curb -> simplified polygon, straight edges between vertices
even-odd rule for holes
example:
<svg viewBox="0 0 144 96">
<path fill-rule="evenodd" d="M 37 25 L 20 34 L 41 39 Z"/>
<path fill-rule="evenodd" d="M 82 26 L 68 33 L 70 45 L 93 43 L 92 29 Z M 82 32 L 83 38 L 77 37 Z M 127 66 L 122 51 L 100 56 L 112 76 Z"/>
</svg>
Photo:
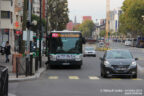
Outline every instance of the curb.
<svg viewBox="0 0 144 96">
<path fill-rule="evenodd" d="M 17 77 L 13 78 L 9 78 L 9 82 L 16 82 L 21 81 L 34 80 L 40 77 L 40 75 L 47 69 L 45 68 L 40 68 L 36 73 L 35 75 L 22 78 L 15 78 Z"/>
</svg>

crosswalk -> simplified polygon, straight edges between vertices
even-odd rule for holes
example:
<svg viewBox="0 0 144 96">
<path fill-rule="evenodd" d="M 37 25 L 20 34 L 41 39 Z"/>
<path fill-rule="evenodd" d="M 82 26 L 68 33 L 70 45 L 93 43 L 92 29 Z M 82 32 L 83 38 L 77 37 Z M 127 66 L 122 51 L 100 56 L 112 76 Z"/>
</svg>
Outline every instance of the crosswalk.
<svg viewBox="0 0 144 96">
<path fill-rule="evenodd" d="M 138 78 L 125 78 L 127 79 L 123 78 L 103 78 L 96 76 L 89 76 L 86 78 L 84 79 L 92 80 L 99 80 L 103 79 L 116 80 L 144 80 L 144 79 Z M 79 80 L 84 78 L 80 78 L 79 76 L 67 76 L 66 79 L 71 80 Z M 65 79 L 63 77 L 55 76 L 48 76 L 49 81 L 50 80 L 52 80 Z"/>
</svg>

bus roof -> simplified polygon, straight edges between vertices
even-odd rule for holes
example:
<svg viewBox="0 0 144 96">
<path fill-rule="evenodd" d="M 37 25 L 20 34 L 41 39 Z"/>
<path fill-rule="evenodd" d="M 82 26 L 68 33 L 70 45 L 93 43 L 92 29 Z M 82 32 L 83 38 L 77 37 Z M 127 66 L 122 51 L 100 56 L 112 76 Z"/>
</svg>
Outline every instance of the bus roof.
<svg viewBox="0 0 144 96">
<path fill-rule="evenodd" d="M 71 31 L 66 30 L 62 31 L 52 31 L 52 33 L 82 33 L 79 31 Z"/>
</svg>

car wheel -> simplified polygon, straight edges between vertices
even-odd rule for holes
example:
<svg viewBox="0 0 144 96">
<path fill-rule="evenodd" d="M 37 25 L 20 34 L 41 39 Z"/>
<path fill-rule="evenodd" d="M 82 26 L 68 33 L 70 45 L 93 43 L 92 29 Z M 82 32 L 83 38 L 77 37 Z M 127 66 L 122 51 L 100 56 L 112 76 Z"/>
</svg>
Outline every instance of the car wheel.
<svg viewBox="0 0 144 96">
<path fill-rule="evenodd" d="M 76 68 L 77 69 L 81 69 L 81 65 L 77 65 Z"/>
<path fill-rule="evenodd" d="M 133 78 L 137 78 L 137 74 L 132 76 Z"/>
<path fill-rule="evenodd" d="M 101 71 L 101 77 L 103 77 L 103 73 Z"/>
<path fill-rule="evenodd" d="M 107 75 L 105 74 L 103 74 L 103 78 L 107 78 Z"/>
<path fill-rule="evenodd" d="M 106 78 L 107 78 L 107 76 L 104 72 L 104 75 L 101 71 L 101 77 Z"/>
<path fill-rule="evenodd" d="M 53 69 L 57 66 L 53 65 L 49 65 L 50 70 L 51 69 Z"/>
</svg>

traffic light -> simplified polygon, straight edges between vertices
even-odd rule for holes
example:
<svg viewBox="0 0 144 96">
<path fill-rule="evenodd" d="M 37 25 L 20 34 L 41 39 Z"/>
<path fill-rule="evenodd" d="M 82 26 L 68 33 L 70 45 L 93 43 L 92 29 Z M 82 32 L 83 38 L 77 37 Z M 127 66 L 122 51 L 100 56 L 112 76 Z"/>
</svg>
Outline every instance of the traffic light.
<svg viewBox="0 0 144 96">
<path fill-rule="evenodd" d="M 30 21 L 27 21 L 26 25 L 28 29 L 32 26 L 31 25 Z"/>
</svg>

